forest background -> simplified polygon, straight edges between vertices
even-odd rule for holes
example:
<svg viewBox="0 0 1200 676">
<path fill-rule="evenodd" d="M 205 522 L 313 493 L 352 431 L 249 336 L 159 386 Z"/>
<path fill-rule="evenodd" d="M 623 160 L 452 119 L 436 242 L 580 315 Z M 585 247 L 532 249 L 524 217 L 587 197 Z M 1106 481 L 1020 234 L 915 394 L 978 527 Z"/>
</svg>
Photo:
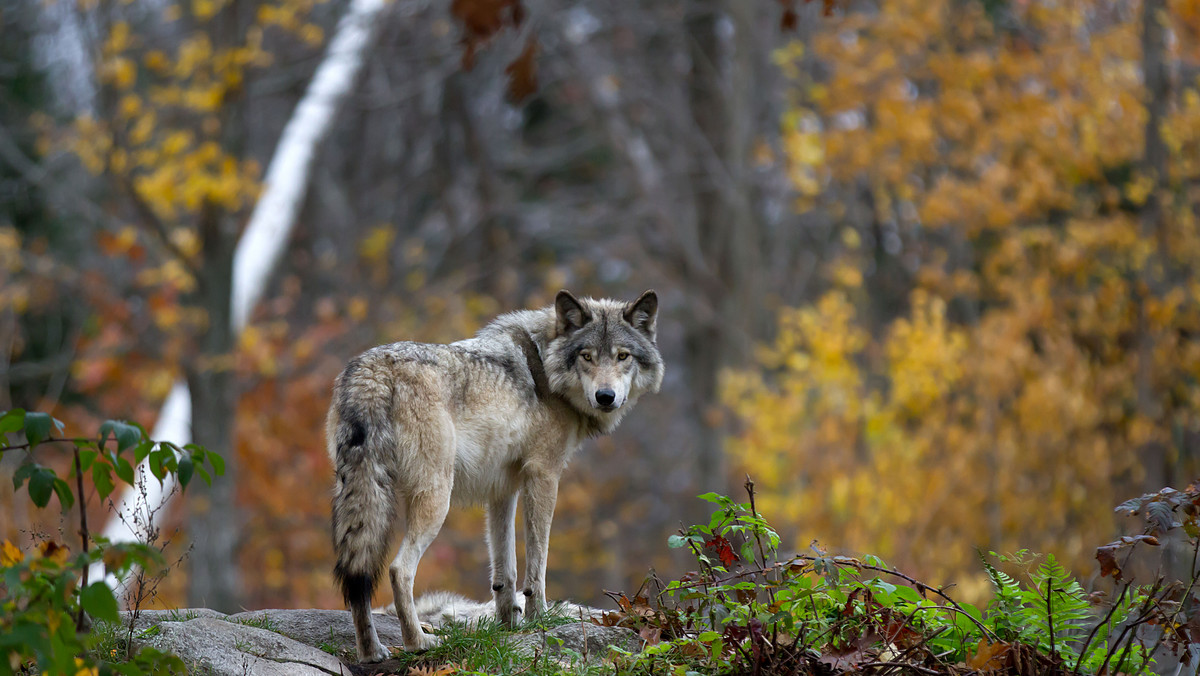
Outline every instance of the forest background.
<svg viewBox="0 0 1200 676">
<path fill-rule="evenodd" d="M 313 175 L 281 263 L 244 331 L 234 336 L 228 301 L 234 246 L 263 187 L 263 172 L 348 3 L 343 0 L 4 0 L 0 23 L 0 406 L 50 411 L 76 432 L 111 417 L 152 424 L 177 379 L 192 386 L 193 437 L 227 457 L 228 476 L 168 510 L 169 557 L 193 549 L 155 601 L 163 606 L 341 607 L 331 579 L 328 515 L 331 474 L 322 435 L 331 382 L 347 359 L 372 345 L 397 340 L 450 341 L 467 336 L 498 312 L 547 304 L 556 290 L 630 298 L 652 286 L 660 295 L 660 343 L 669 367 L 662 394 L 644 399 L 615 435 L 587 443 L 562 482 L 551 545 L 548 595 L 598 602 L 604 589 L 636 589 L 649 569 L 677 576 L 685 562 L 667 552 L 665 537 L 706 510 L 695 494 L 734 491 L 748 472 L 758 483 L 759 507 L 794 549 L 874 554 L 931 584 L 956 583 L 968 600 L 988 587 L 975 550 L 1051 552 L 1091 581 L 1094 548 L 1125 528 L 1111 510 L 1121 500 L 1195 477 L 1200 443 L 1200 233 L 1200 0 L 871 0 L 829 3 L 728 0 L 394 1 L 380 12 L 364 67 L 316 157 Z M 418 587 L 488 595 L 482 512 L 455 510 L 418 571 Z M 12 452 L 0 459 L 0 536 L 21 544 L 75 525 L 32 510 L 8 480 L 22 459 Z M 89 521 L 103 523 L 109 508 L 91 495 Z"/>
</svg>

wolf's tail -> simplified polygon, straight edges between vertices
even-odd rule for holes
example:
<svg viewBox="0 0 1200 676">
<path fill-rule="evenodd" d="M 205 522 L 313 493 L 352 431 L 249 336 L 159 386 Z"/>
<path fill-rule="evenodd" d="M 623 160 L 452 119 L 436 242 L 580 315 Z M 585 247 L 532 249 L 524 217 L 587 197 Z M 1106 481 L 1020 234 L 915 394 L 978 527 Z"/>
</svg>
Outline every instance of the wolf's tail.
<svg viewBox="0 0 1200 676">
<path fill-rule="evenodd" d="M 392 425 L 388 423 L 385 410 L 372 411 L 356 406 L 341 392 L 335 411 L 336 419 L 331 429 L 337 478 L 332 507 L 332 535 L 336 561 L 334 572 L 346 602 L 352 608 L 369 607 L 376 582 L 385 565 L 396 515 L 394 458 L 396 443 Z"/>
</svg>

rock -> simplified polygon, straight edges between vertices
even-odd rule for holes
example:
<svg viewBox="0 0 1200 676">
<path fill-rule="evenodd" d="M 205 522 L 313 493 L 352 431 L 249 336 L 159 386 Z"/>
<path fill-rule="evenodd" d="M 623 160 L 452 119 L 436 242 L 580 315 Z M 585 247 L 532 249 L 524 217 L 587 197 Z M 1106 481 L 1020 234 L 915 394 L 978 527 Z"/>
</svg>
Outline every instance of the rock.
<svg viewBox="0 0 1200 676">
<path fill-rule="evenodd" d="M 178 655 L 192 671 L 218 676 L 252 674 L 367 674 L 392 673 L 403 666 L 393 659 L 376 665 L 354 665 L 354 627 L 348 610 L 298 609 L 273 609 L 243 612 L 228 616 L 208 609 L 142 610 L 134 622 L 133 646 L 149 646 Z M 632 629 L 599 626 L 587 621 L 577 621 L 542 632 L 514 634 L 507 640 L 531 657 L 538 651 L 566 663 L 585 655 L 590 663 L 609 656 L 611 645 L 633 653 L 642 648 L 641 638 Z M 487 604 L 443 595 L 430 600 L 421 618 L 439 626 L 452 619 L 490 617 Z M 383 645 L 397 649 L 403 645 L 399 621 L 392 615 L 374 614 L 373 619 Z M 586 617 L 597 610 L 572 605 L 570 609 Z M 127 627 L 132 614 L 122 613 L 122 623 Z"/>
<path fill-rule="evenodd" d="M 327 674 L 341 674 L 348 671 L 338 658 L 321 650 L 265 629 L 210 616 L 193 619 L 184 622 L 163 621 L 156 631 L 145 632 L 134 640 L 135 647 L 149 646 L 178 655 L 188 667 L 189 673 L 204 673 L 216 676 L 242 676 L 246 674 L 312 676 Z"/>
<path fill-rule="evenodd" d="M 642 640 L 634 630 L 623 627 L 607 627 L 596 625 L 590 622 L 580 622 L 558 626 L 544 633 L 536 633 L 514 635 L 512 639 L 514 645 L 531 655 L 539 648 L 555 656 L 566 655 L 568 650 L 592 660 L 599 660 L 609 656 L 611 646 L 630 652 L 639 652 L 642 648 Z M 559 641 L 549 641 L 544 637 L 553 637 Z"/>
<path fill-rule="evenodd" d="M 310 646 L 331 649 L 338 651 L 353 651 L 355 646 L 355 633 L 350 612 L 341 610 L 304 609 L 271 609 L 243 612 L 228 616 L 227 620 L 264 628 L 278 633 Z M 400 623 L 394 616 L 374 614 L 373 619 L 380 640 L 385 646 L 398 648 L 403 645 Z"/>
<path fill-rule="evenodd" d="M 196 609 L 170 610 L 147 609 L 139 611 L 134 622 L 134 628 L 135 632 L 143 630 L 149 627 L 165 622 L 183 622 L 202 617 L 222 619 L 227 616 L 223 613 L 205 608 Z M 130 617 L 134 614 L 130 611 L 122 611 L 120 614 L 122 627 L 129 628 Z"/>
</svg>

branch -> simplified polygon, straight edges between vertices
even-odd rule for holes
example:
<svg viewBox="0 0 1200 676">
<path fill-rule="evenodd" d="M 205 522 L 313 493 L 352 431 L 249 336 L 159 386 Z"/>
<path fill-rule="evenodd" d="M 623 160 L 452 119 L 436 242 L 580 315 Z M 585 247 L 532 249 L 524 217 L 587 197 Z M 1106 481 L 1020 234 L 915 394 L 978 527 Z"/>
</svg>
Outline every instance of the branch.
<svg viewBox="0 0 1200 676">
<path fill-rule="evenodd" d="M 174 243 L 170 236 L 167 226 L 137 192 L 135 187 L 127 176 L 110 172 L 130 200 L 139 216 L 144 223 L 156 237 L 160 244 L 173 256 L 180 260 L 188 270 L 194 274 L 199 270 L 199 263 L 195 257 L 188 255 Z"/>
</svg>

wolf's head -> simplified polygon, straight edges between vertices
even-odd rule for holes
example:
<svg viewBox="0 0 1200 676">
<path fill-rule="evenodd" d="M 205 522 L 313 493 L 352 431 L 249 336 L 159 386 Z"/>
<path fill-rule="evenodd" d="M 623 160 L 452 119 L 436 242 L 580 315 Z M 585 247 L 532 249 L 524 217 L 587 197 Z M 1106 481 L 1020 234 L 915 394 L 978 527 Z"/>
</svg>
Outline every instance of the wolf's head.
<svg viewBox="0 0 1200 676">
<path fill-rule="evenodd" d="M 565 397 L 580 411 L 601 422 L 601 432 L 609 432 L 642 393 L 658 391 L 663 377 L 664 365 L 655 343 L 658 300 L 654 290 L 645 291 L 635 302 L 628 303 L 607 299 L 578 299 L 567 290 L 558 292 L 555 303 L 555 337 L 550 343 L 546 361 L 547 375 L 552 390 Z"/>
</svg>

